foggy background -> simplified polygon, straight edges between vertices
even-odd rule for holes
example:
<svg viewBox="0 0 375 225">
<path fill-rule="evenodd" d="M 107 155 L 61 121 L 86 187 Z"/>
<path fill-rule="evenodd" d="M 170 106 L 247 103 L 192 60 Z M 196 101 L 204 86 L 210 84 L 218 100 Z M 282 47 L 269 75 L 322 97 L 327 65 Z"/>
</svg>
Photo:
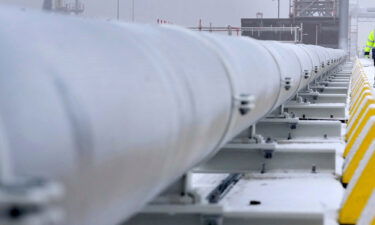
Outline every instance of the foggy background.
<svg viewBox="0 0 375 225">
<path fill-rule="evenodd" d="M 198 26 L 199 19 L 202 19 L 203 24 L 208 26 L 211 21 L 214 26 L 225 26 L 229 25 L 236 26 L 240 26 L 240 18 L 255 18 L 257 12 L 262 12 L 264 18 L 277 18 L 277 0 L 120 0 L 120 19 L 124 21 L 131 21 L 133 8 L 134 10 L 134 17 L 136 22 L 149 23 L 156 23 L 157 19 L 165 20 L 183 26 Z M 117 16 L 117 0 L 81 0 L 85 5 L 85 11 L 82 16 L 110 19 L 115 19 Z M 0 4 L 8 4 L 26 8 L 31 8 L 40 9 L 44 0 L 0 0 Z M 289 0 L 280 0 L 280 18 L 287 18 L 289 13 Z M 361 7 L 375 7 L 375 0 L 359 0 Z M 65 0 L 68 2 L 74 2 L 74 0 Z"/>
<path fill-rule="evenodd" d="M 264 18 L 277 18 L 277 0 L 120 0 L 120 20 L 125 21 L 131 21 L 133 8 L 134 10 L 134 17 L 136 22 L 156 24 L 157 19 L 164 20 L 179 25 L 197 27 L 201 18 L 204 26 L 209 26 L 210 21 L 213 26 L 240 26 L 240 18 L 255 18 L 257 12 L 262 12 Z M 116 19 L 117 15 L 117 0 L 81 0 L 85 5 L 85 11 L 81 16 L 88 17 L 110 19 Z M 366 42 L 368 33 L 375 28 L 375 19 L 370 19 L 366 21 L 359 22 L 358 31 L 358 52 L 361 52 Z M 0 0 L 0 4 L 14 5 L 23 8 L 32 8 L 40 10 L 42 6 L 43 0 Z M 287 18 L 289 13 L 289 0 L 280 0 L 280 18 Z M 359 0 L 359 7 L 367 8 L 368 7 L 375 7 L 375 0 Z M 355 0 L 350 0 L 351 4 L 358 2 Z M 74 2 L 74 0 L 65 0 L 68 2 Z"/>
<path fill-rule="evenodd" d="M 132 15 L 132 2 L 134 1 L 134 16 L 136 22 L 151 23 L 156 23 L 157 19 L 165 20 L 179 25 L 188 26 L 198 26 L 199 19 L 202 19 L 203 24 L 208 26 L 211 21 L 214 26 L 225 26 L 229 25 L 236 26 L 240 26 L 240 18 L 246 17 L 249 18 L 255 18 L 257 12 L 262 12 L 264 17 L 277 17 L 277 8 L 278 0 L 120 0 L 120 19 L 126 21 L 131 21 Z M 108 19 L 117 17 L 117 0 L 81 0 L 85 5 L 85 11 L 82 16 L 103 18 Z M 0 3 L 16 5 L 20 7 L 40 9 L 44 0 L 0 0 Z M 289 17 L 289 0 L 280 0 L 280 17 Z"/>
<path fill-rule="evenodd" d="M 120 0 L 120 19 L 126 21 L 131 21 L 132 16 L 133 2 L 134 1 L 134 16 L 136 22 L 151 23 L 156 23 L 157 19 L 165 20 L 179 25 L 188 26 L 197 26 L 199 19 L 202 19 L 203 23 L 207 25 L 212 22 L 214 26 L 225 26 L 229 25 L 236 26 L 240 26 L 240 18 L 255 18 L 257 12 L 262 12 L 264 18 L 276 18 L 278 1 L 276 0 Z M 117 16 L 117 0 L 81 0 L 85 5 L 85 11 L 82 16 L 110 19 L 115 19 Z M 40 9 L 44 0 L 0 0 L 0 4 L 15 5 L 19 7 Z M 289 11 L 289 0 L 280 0 L 280 17 L 284 18 L 288 17 Z M 360 7 L 375 7 L 375 0 L 359 0 Z M 68 2 L 74 2 L 74 0 L 65 0 Z"/>
</svg>

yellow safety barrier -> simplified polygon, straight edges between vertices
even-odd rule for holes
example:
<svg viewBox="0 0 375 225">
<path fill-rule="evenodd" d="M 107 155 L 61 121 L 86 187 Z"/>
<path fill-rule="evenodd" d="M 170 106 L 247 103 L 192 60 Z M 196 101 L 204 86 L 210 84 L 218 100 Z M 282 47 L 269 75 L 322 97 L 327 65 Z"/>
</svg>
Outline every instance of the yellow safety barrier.
<svg viewBox="0 0 375 225">
<path fill-rule="evenodd" d="M 362 77 L 360 75 L 361 71 L 359 70 L 353 70 L 353 74 L 352 79 L 353 83 L 351 84 L 356 84 Z"/>
<path fill-rule="evenodd" d="M 339 223 L 344 224 L 375 225 L 375 134 L 375 98 L 373 90 L 359 60 L 357 60 L 351 77 L 350 92 L 351 100 L 349 104 L 349 119 L 347 125 L 347 132 L 345 136 L 347 143 L 344 153 L 345 160 L 342 179 L 343 184 L 349 184 L 339 214 Z"/>
<path fill-rule="evenodd" d="M 366 77 L 364 72 L 362 68 L 360 69 L 354 69 L 353 71 L 352 82 L 353 86 L 351 87 L 357 87 L 355 86 L 359 84 L 359 83 L 364 81 L 368 81 L 368 78 Z M 360 66 L 362 65 L 358 65 L 358 68 L 362 67 Z"/>
<path fill-rule="evenodd" d="M 370 87 L 370 85 L 369 81 L 367 81 L 365 80 L 360 82 L 354 86 L 353 87 L 352 91 L 351 92 L 351 96 L 354 100 L 355 99 L 362 89 L 362 88 L 366 86 Z M 353 104 L 352 102 L 351 104 Z"/>
<path fill-rule="evenodd" d="M 351 94 L 351 95 L 353 98 L 356 97 L 363 87 L 367 85 L 367 86 L 371 86 L 370 85 L 368 80 L 361 80 L 356 84 L 354 84 Z"/>
<path fill-rule="evenodd" d="M 339 220 L 341 224 L 356 224 L 370 198 L 372 194 L 375 189 L 375 177 L 374 179 L 375 171 L 375 141 L 372 141 L 371 146 L 369 146 L 363 158 L 347 188 L 339 215 Z M 373 211 L 372 216 L 375 216 L 375 211 Z M 375 116 L 371 119 L 375 122 Z"/>
<path fill-rule="evenodd" d="M 353 84 L 353 89 L 351 90 L 351 94 L 352 98 L 355 98 L 358 94 L 363 86 L 364 86 L 368 84 L 368 81 L 362 80 L 361 81 L 357 82 L 359 83 Z"/>
<path fill-rule="evenodd" d="M 370 199 L 367 204 L 365 209 L 364 209 L 358 222 L 357 221 L 357 225 L 375 225 L 375 192 L 374 190 L 372 196 Z"/>
<path fill-rule="evenodd" d="M 347 157 L 345 161 L 343 174 L 342 179 L 343 184 L 348 184 L 352 178 L 360 162 L 373 141 L 375 136 L 375 117 L 371 117 L 364 128 L 360 135 L 356 138 L 355 142 Z"/>
<path fill-rule="evenodd" d="M 351 119 L 352 120 L 348 121 L 347 127 L 346 140 L 349 141 L 352 137 L 353 139 L 353 133 L 360 121 L 361 117 L 363 117 L 366 111 L 370 106 L 370 105 L 375 104 L 375 98 L 371 95 L 367 95 L 369 96 L 366 96 L 360 105 L 355 113 L 351 114 Z"/>
<path fill-rule="evenodd" d="M 355 110 L 361 102 L 362 100 L 363 102 L 363 98 L 367 96 L 371 96 L 372 94 L 372 89 L 368 87 L 364 87 L 360 95 L 355 99 L 352 98 L 352 101 L 355 103 L 349 107 L 349 111 L 351 114 L 351 115 L 353 114 Z"/>
<path fill-rule="evenodd" d="M 361 76 L 364 72 L 363 69 L 360 69 L 352 71 L 354 72 L 353 81 L 357 82 L 358 80 L 363 79 L 367 79 L 367 77 Z"/>
<path fill-rule="evenodd" d="M 348 127 L 346 128 L 351 129 L 349 128 L 353 125 L 353 121 L 356 119 L 358 119 L 354 117 L 358 115 L 355 115 L 355 113 L 349 109 L 349 113 L 350 117 L 348 123 Z M 366 90 L 367 94 L 366 92 L 365 97 L 372 96 L 371 92 L 370 90 Z M 363 100 L 361 103 L 363 104 Z"/>
<path fill-rule="evenodd" d="M 347 126 L 348 132 L 346 136 L 347 139 L 351 136 L 352 132 L 350 129 L 355 125 L 358 121 L 357 121 L 365 111 L 366 107 L 369 107 L 370 104 L 374 104 L 375 103 L 375 99 L 371 92 L 369 91 L 365 94 L 363 99 L 362 100 L 358 105 L 356 109 L 353 109 L 353 111 L 349 111 L 349 114 L 350 118 L 348 121 Z"/>
<path fill-rule="evenodd" d="M 375 116 L 375 104 L 372 104 L 365 108 L 364 107 L 365 112 L 362 115 L 357 121 L 357 124 L 350 128 L 348 128 L 348 134 L 350 131 L 350 133 L 347 137 L 347 144 L 344 151 L 343 156 L 346 158 L 354 144 L 355 140 L 356 140 L 363 130 L 365 126 L 369 120 L 372 116 Z"/>
<path fill-rule="evenodd" d="M 352 115 L 356 113 L 358 109 L 358 108 L 363 101 L 366 97 L 367 96 L 372 96 L 372 91 L 368 88 L 364 87 L 362 92 L 358 100 L 356 100 L 356 102 L 349 110 L 351 114 L 349 115 Z"/>
<path fill-rule="evenodd" d="M 361 72 L 360 73 L 356 79 L 355 76 L 352 80 L 351 92 L 352 96 L 352 97 L 357 94 L 361 87 L 366 84 L 369 84 L 368 78 L 366 77 L 365 73 Z"/>
<path fill-rule="evenodd" d="M 351 91 L 351 101 L 349 107 L 349 114 L 350 116 L 348 122 L 348 133 L 346 136 L 346 140 L 348 140 L 353 130 L 351 128 L 356 127 L 352 124 L 356 125 L 355 120 L 356 122 L 358 118 L 358 114 L 362 114 L 364 110 L 362 110 L 358 111 L 363 102 L 367 95 L 368 96 L 372 96 L 372 88 L 369 83 L 367 77 L 363 71 L 362 67 L 360 63 L 356 63 L 356 66 L 353 71 L 352 83 L 350 87 Z"/>
</svg>

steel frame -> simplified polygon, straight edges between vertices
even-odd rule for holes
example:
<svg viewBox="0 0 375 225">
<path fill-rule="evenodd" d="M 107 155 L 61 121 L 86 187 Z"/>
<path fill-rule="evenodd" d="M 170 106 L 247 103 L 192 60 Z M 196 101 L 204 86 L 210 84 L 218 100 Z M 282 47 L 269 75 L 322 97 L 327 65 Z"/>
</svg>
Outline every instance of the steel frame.
<svg viewBox="0 0 375 225">
<path fill-rule="evenodd" d="M 346 101 L 351 67 L 347 64 L 342 71 L 324 77 L 307 91 L 300 92 L 294 100 L 274 112 L 238 136 L 230 143 L 221 149 L 213 158 L 193 169 L 192 172 L 207 173 L 283 173 L 291 171 L 296 171 L 304 173 L 314 173 L 335 174 L 336 153 L 334 148 L 326 147 L 320 143 L 341 143 L 341 133 L 342 125 L 340 121 L 346 119 L 345 114 Z M 276 213 L 256 212 L 250 209 L 243 210 L 229 209 L 220 204 L 209 204 L 201 199 L 204 199 L 189 188 L 188 176 L 185 176 L 160 196 L 152 203 L 145 207 L 143 211 L 123 225 L 172 225 L 176 224 L 185 225 L 220 225 L 224 224 L 237 225 L 255 224 L 260 225 L 295 225 L 300 224 L 313 225 L 324 225 L 324 213 Z M 300 102 L 296 101 L 297 97 L 301 97 L 304 101 Z M 180 200 L 176 202 L 176 197 L 180 196 Z M 319 120 L 306 120 L 308 119 L 321 119 Z"/>
<path fill-rule="evenodd" d="M 285 144 L 228 144 L 223 148 L 210 160 L 204 164 L 197 167 L 193 172 L 206 173 L 254 173 L 285 172 L 295 171 L 316 173 L 317 171 L 327 173 L 334 173 L 335 169 L 335 150 L 336 149 L 318 146 L 313 147 L 309 144 L 301 145 L 297 147 Z"/>
</svg>

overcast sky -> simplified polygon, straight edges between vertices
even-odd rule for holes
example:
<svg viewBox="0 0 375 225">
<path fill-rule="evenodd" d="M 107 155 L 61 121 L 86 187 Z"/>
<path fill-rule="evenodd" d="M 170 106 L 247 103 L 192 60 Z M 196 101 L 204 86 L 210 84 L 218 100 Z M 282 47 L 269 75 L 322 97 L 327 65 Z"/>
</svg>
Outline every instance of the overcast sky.
<svg viewBox="0 0 375 225">
<path fill-rule="evenodd" d="M 267 18 L 277 17 L 277 0 L 120 0 L 120 9 L 121 19 L 127 21 L 131 21 L 132 7 L 132 1 L 134 1 L 135 20 L 138 22 L 155 23 L 157 19 L 161 19 L 185 26 L 197 26 L 200 18 L 205 26 L 212 22 L 214 26 L 228 26 L 226 25 L 240 26 L 240 18 L 248 18 L 255 17 L 257 12 L 262 12 Z M 85 5 L 85 11 L 84 16 L 91 17 L 106 18 L 116 18 L 117 13 L 117 0 L 81 0 Z M 16 5 L 20 7 L 41 9 L 43 0 L 0 0 L 0 3 Z M 280 0 L 281 17 L 288 17 L 289 4 L 289 0 Z M 375 0 L 360 0 L 362 7 L 375 7 Z M 67 2 L 72 2 L 75 0 L 64 0 Z"/>
<path fill-rule="evenodd" d="M 202 19 L 203 23 L 207 25 L 212 22 L 214 26 L 224 26 L 228 25 L 239 26 L 241 17 L 255 17 L 257 12 L 263 12 L 264 17 L 277 17 L 277 0 L 134 0 L 135 20 L 139 22 L 155 23 L 158 18 L 182 25 L 187 26 L 197 26 L 199 19 Z M 81 0 L 85 5 L 85 11 L 84 16 L 106 18 L 116 18 L 117 0 Z M 0 0 L 0 3 L 11 4 L 27 8 L 41 8 L 43 0 Z M 120 0 L 120 12 L 122 20 L 131 21 L 132 0 Z M 288 17 L 288 12 L 289 0 L 281 0 L 281 17 Z M 64 0 L 69 2 L 74 0 Z"/>
</svg>

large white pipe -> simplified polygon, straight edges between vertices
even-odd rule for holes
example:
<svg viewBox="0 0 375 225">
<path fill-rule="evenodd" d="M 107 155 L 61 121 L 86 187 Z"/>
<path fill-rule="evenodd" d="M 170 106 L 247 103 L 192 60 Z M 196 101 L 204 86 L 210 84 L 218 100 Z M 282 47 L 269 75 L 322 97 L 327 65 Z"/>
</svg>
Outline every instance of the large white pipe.
<svg viewBox="0 0 375 225">
<path fill-rule="evenodd" d="M 296 94 L 307 82 L 302 82 L 305 69 L 312 70 L 306 61 L 323 65 L 321 49 L 311 46 L 306 46 L 257 41 L 249 38 L 237 38 L 198 33 L 174 26 L 158 26 L 119 24 L 4 9 L 0 9 L 0 101 L 1 137 L 7 141 L 15 176 L 45 177 L 61 182 L 67 190 L 62 206 L 67 214 L 65 224 L 78 225 L 98 225 L 117 224 L 136 212 L 161 191 L 188 170 L 214 154 L 222 146 L 241 131 Z M 343 60 L 344 52 L 335 50 L 328 50 L 336 62 L 326 67 L 324 71 L 333 68 Z M 323 71 L 319 68 L 317 78 Z M 299 47 L 308 54 L 302 54 Z M 292 78 L 287 86 L 287 78 Z"/>
<path fill-rule="evenodd" d="M 297 55 L 297 59 L 299 60 L 301 67 L 303 75 L 301 78 L 300 88 L 304 88 L 310 81 L 312 75 L 313 77 L 314 69 L 313 61 L 309 53 L 309 51 L 307 51 L 303 48 L 300 46 L 293 44 L 288 44 L 288 47 L 293 50 L 296 55 Z"/>
<path fill-rule="evenodd" d="M 260 41 L 262 44 L 269 52 L 274 58 L 274 62 L 278 66 L 279 70 L 280 89 L 279 96 L 275 105 L 273 109 L 277 107 L 293 96 L 299 89 L 301 82 L 302 76 L 302 70 L 301 65 L 296 55 L 292 49 L 287 45 L 274 41 Z"/>
<path fill-rule="evenodd" d="M 315 79 L 317 79 L 316 78 L 320 72 L 319 70 L 320 66 L 320 63 L 318 54 L 314 51 L 310 50 L 311 49 L 307 46 L 302 44 L 298 45 L 301 49 L 302 49 L 308 54 L 309 58 L 311 61 L 313 66 L 310 78 L 308 81 L 308 83 L 309 83 Z"/>
</svg>

